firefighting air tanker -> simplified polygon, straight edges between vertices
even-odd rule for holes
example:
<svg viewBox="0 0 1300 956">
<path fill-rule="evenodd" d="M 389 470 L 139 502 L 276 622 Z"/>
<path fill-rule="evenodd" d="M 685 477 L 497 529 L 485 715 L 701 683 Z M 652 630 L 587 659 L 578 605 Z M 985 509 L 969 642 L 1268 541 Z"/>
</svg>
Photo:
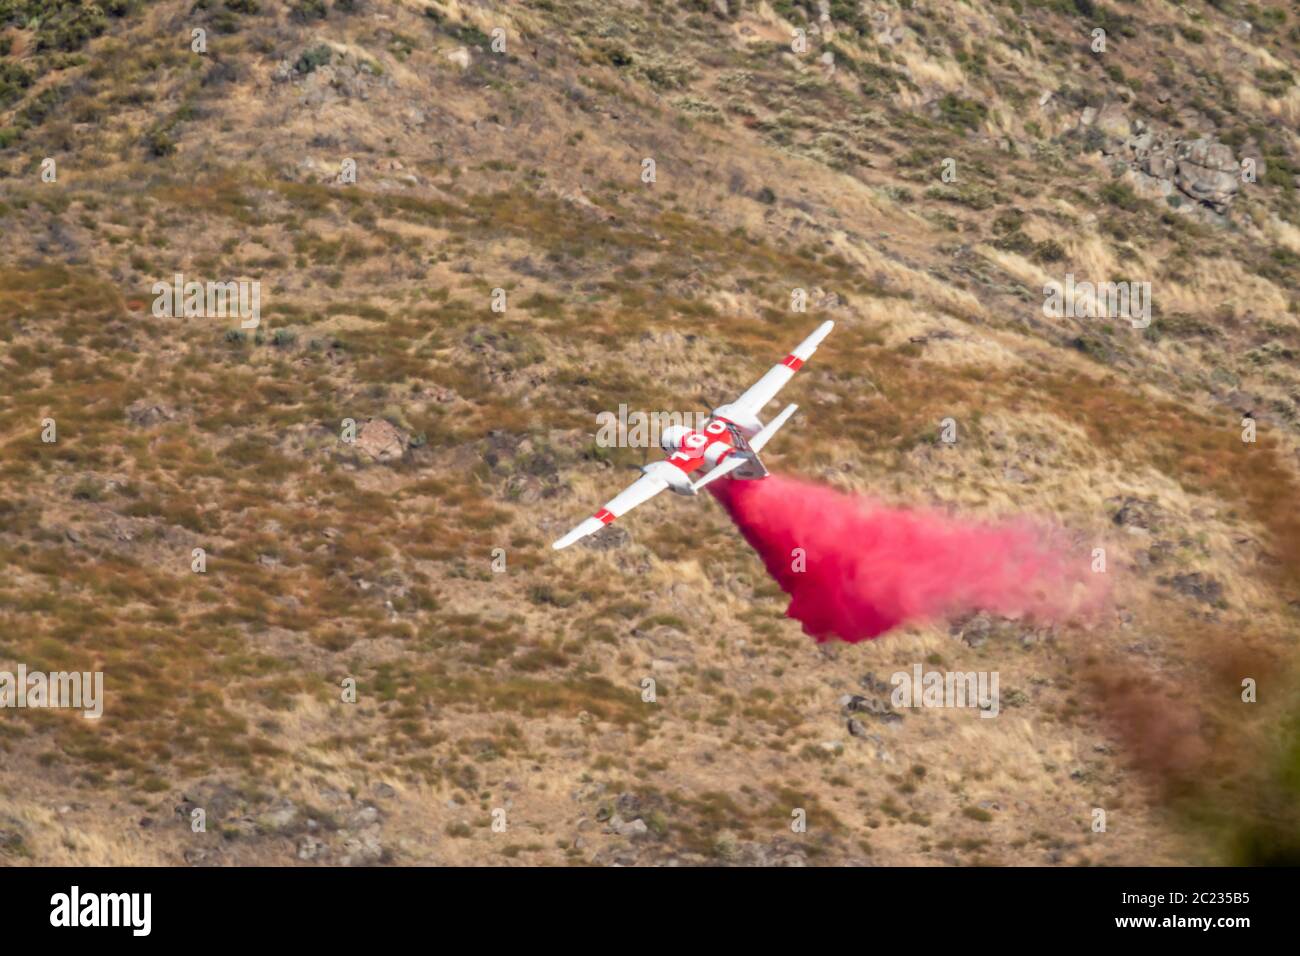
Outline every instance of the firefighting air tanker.
<svg viewBox="0 0 1300 956">
<path fill-rule="evenodd" d="M 831 331 L 835 323 L 826 321 L 735 401 L 712 410 L 707 424 L 699 431 L 675 424 L 661 433 L 661 445 L 669 458 L 643 466 L 641 477 L 551 546 L 558 551 L 588 536 L 667 489 L 681 495 L 696 495 L 703 487 L 725 476 L 735 480 L 760 480 L 769 474 L 757 455 L 798 408 L 788 404 L 778 416 L 764 426 L 757 415 L 792 378 Z"/>
</svg>

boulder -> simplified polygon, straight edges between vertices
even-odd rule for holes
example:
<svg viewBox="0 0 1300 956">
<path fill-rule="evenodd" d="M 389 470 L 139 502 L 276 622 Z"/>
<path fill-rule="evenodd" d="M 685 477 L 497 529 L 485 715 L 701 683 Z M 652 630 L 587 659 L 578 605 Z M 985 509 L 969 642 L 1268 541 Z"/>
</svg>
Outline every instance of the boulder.
<svg viewBox="0 0 1300 956">
<path fill-rule="evenodd" d="M 1170 180 L 1156 177 L 1143 172 L 1130 170 L 1126 175 L 1128 183 L 1139 197 L 1150 200 L 1163 200 L 1173 194 L 1175 187 Z"/>
<path fill-rule="evenodd" d="M 175 411 L 168 406 L 142 399 L 140 399 L 126 407 L 126 415 L 131 424 L 138 427 L 147 427 L 176 419 Z"/>
<path fill-rule="evenodd" d="M 393 425 L 382 419 L 369 419 L 362 427 L 355 441 L 355 447 L 362 453 L 376 461 L 388 462 L 400 459 L 405 455 L 408 443 L 405 435 Z"/>
<path fill-rule="evenodd" d="M 1107 103 L 1096 114 L 1094 124 L 1101 132 L 1112 139 L 1125 140 L 1132 134 L 1132 125 L 1128 117 L 1118 103 Z"/>
<path fill-rule="evenodd" d="M 1175 183 L 1180 190 L 1192 198 L 1214 208 L 1216 212 L 1224 212 L 1239 189 L 1238 165 L 1229 146 L 1203 138 L 1179 143 L 1176 149 L 1176 168 Z"/>
<path fill-rule="evenodd" d="M 1112 516 L 1112 520 L 1115 525 L 1125 528 L 1134 528 L 1149 532 L 1160 529 L 1162 511 L 1155 501 L 1128 496 L 1112 498 L 1107 502 L 1119 502 L 1118 506 Z"/>
<path fill-rule="evenodd" d="M 1201 572 L 1179 573 L 1168 577 L 1157 578 L 1158 582 L 1185 596 L 1207 604 L 1218 604 L 1223 598 L 1222 584 L 1214 578 Z"/>
</svg>

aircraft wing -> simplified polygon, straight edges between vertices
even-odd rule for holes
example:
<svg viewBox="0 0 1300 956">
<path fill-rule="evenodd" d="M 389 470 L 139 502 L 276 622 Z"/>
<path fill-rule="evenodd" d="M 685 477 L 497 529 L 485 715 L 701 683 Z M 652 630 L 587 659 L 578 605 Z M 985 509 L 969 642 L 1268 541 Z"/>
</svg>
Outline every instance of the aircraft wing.
<svg viewBox="0 0 1300 956">
<path fill-rule="evenodd" d="M 834 322 L 829 320 L 823 323 L 781 362 L 773 367 L 732 404 L 755 416 L 769 403 L 809 358 L 834 327 Z"/>
<path fill-rule="evenodd" d="M 600 510 L 553 543 L 553 549 L 560 550 L 592 534 L 622 515 L 668 488 L 668 483 L 657 476 L 645 474 L 608 502 Z"/>
</svg>

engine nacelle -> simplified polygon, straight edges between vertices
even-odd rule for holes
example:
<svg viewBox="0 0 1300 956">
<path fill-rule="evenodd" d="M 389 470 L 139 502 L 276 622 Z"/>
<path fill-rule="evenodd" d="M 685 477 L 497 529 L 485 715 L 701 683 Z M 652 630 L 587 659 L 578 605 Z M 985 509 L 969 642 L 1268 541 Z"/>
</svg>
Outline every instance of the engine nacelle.
<svg viewBox="0 0 1300 956">
<path fill-rule="evenodd" d="M 662 430 L 660 436 L 660 445 L 665 452 L 670 453 L 681 449 L 686 438 L 694 431 L 690 428 L 680 425 L 672 425 Z"/>
<path fill-rule="evenodd" d="M 713 410 L 712 415 L 718 418 L 725 419 L 736 425 L 746 438 L 751 438 L 761 430 L 763 425 L 756 415 L 747 412 L 728 403 Z"/>
<path fill-rule="evenodd" d="M 679 468 L 667 461 L 656 461 L 648 464 L 642 468 L 642 473 L 657 477 L 666 482 L 670 490 L 680 495 L 694 495 L 698 493 L 693 489 L 690 477 Z"/>
</svg>

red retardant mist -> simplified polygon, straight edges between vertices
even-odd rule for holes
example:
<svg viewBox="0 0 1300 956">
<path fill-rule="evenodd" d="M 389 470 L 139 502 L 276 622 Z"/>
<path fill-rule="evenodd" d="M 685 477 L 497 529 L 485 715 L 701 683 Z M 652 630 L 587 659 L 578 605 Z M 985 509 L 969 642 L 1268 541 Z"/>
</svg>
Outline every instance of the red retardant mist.
<svg viewBox="0 0 1300 956">
<path fill-rule="evenodd" d="M 835 636 L 851 643 L 874 638 L 900 625 L 979 610 L 1009 617 L 1027 616 L 1055 622 L 1097 603 L 1103 587 L 1086 554 L 1073 554 L 1045 530 L 1023 519 L 988 525 L 935 512 L 892 508 L 817 484 L 772 475 L 760 480 L 725 480 L 710 487 L 775 580 L 792 599 L 786 615 L 801 622 L 804 632 L 822 642 Z"/>
</svg>

